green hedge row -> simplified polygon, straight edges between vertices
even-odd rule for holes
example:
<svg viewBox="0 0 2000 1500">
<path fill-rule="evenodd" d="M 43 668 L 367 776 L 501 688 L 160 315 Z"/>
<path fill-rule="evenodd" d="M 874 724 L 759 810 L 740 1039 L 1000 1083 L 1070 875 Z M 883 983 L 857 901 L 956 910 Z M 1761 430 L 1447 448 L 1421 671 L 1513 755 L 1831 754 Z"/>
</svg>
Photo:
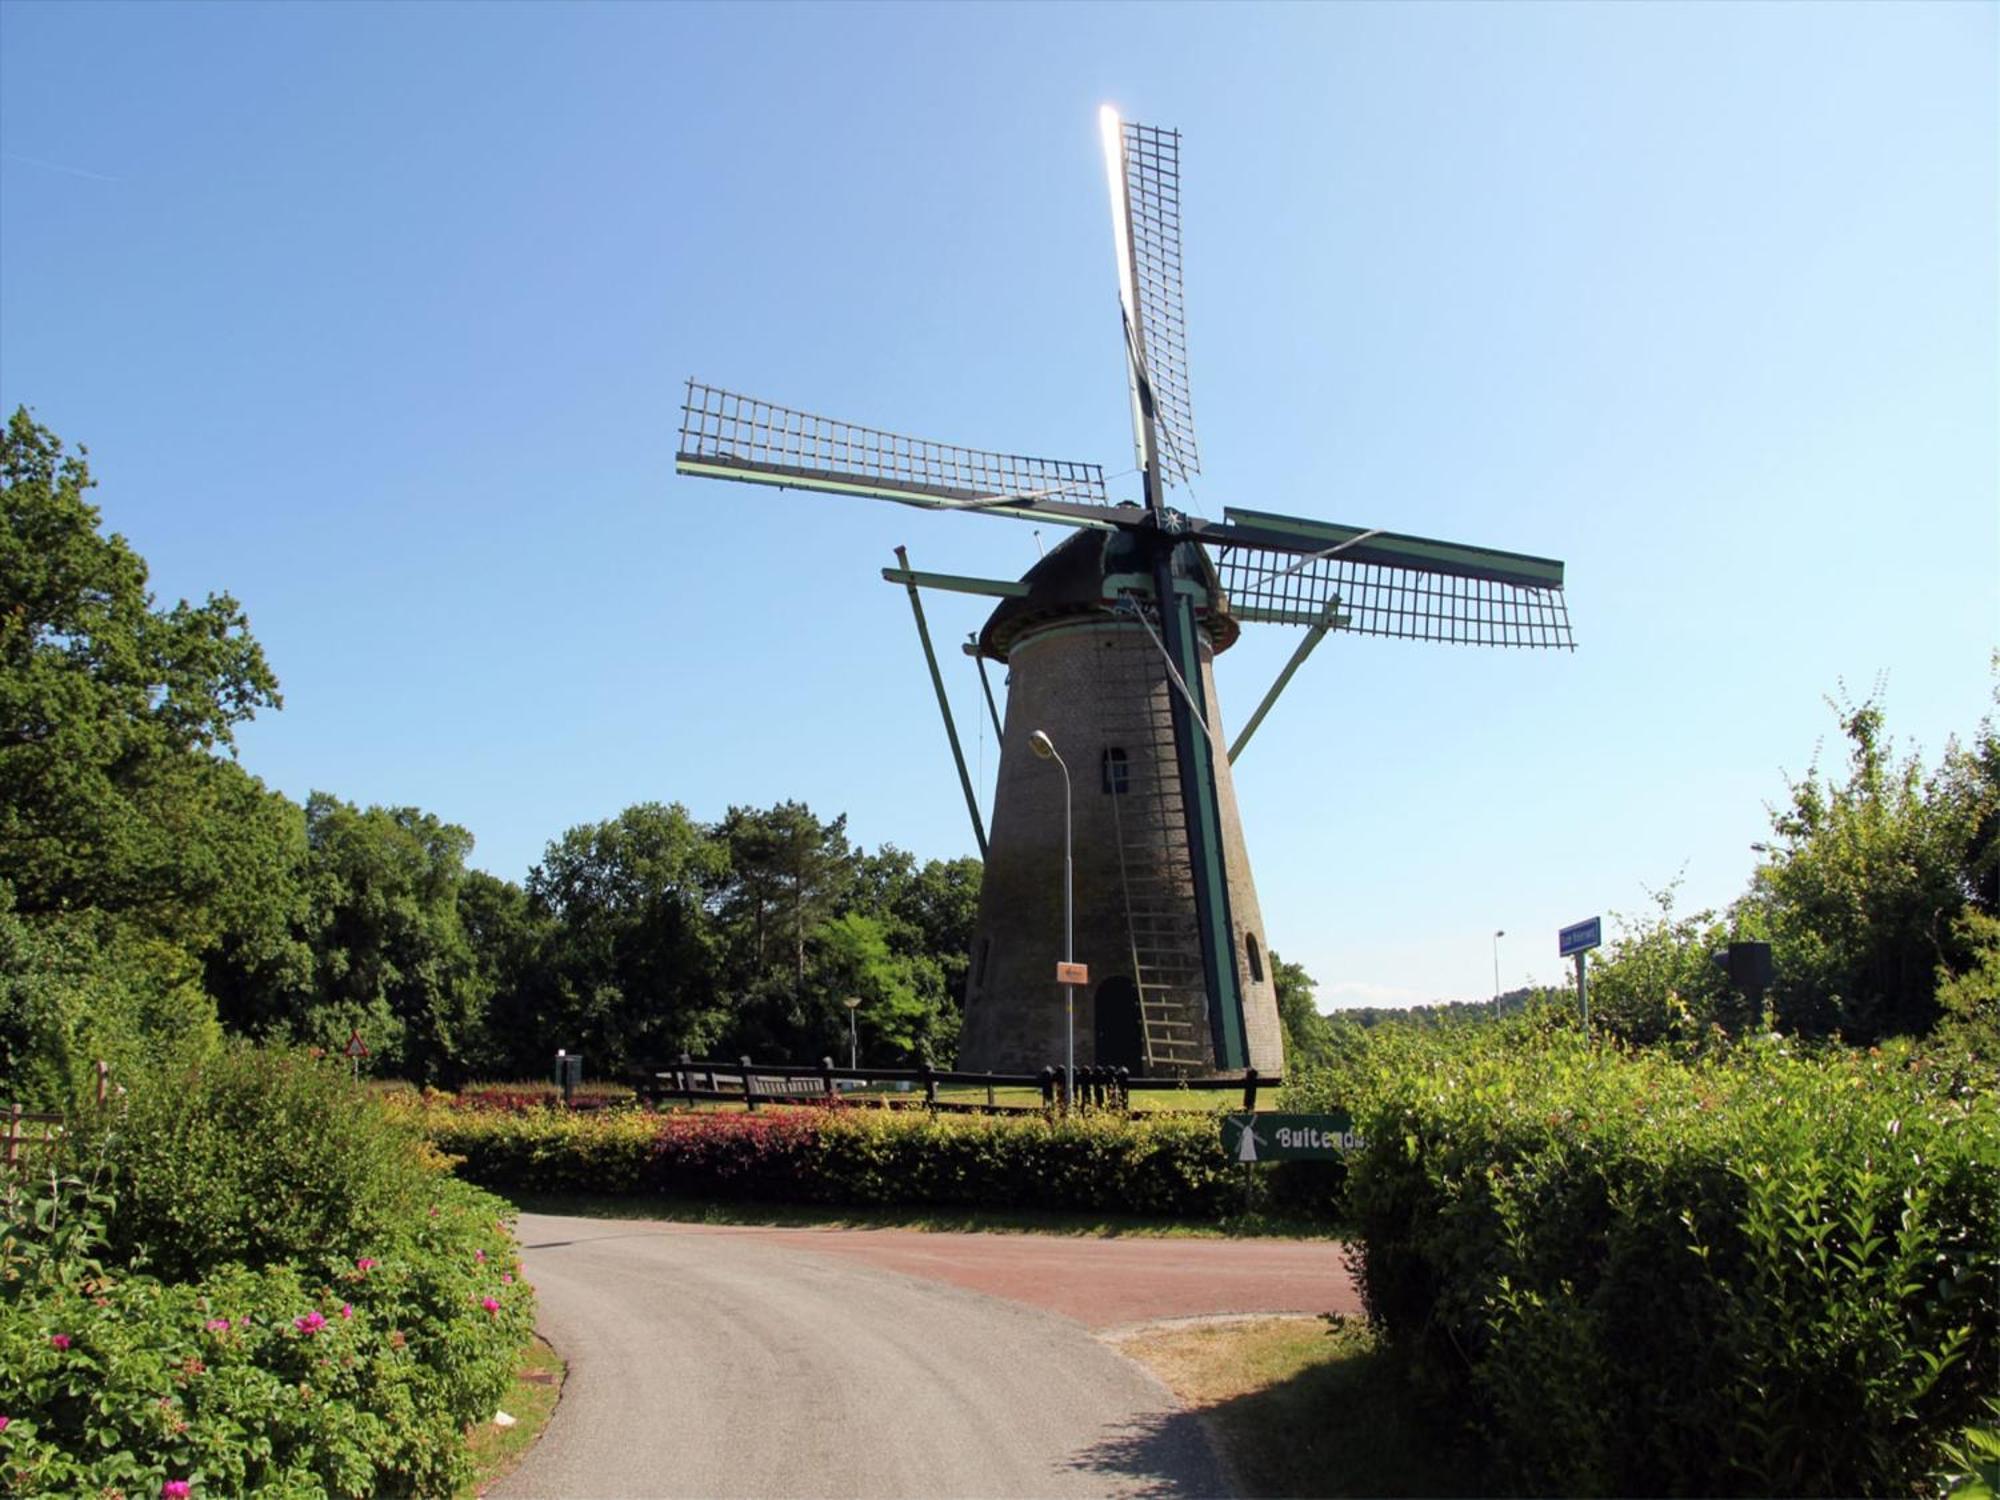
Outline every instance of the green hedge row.
<svg viewBox="0 0 2000 1500">
<path fill-rule="evenodd" d="M 71 1156 L 0 1182 L 0 1494 L 452 1495 L 468 1475 L 464 1428 L 492 1416 L 535 1315 L 499 1199 L 452 1179 L 418 1134 L 352 1085 L 337 1064 L 245 1049 L 132 1083 L 126 1108 L 76 1116 Z"/>
<path fill-rule="evenodd" d="M 463 1160 L 461 1174 L 483 1185 L 508 1190 L 637 1194 L 712 1201 L 758 1201 L 866 1207 L 933 1207 L 1058 1211 L 1215 1221 L 1242 1208 L 1242 1178 L 1221 1150 L 1218 1121 L 1212 1116 L 1136 1116 L 1086 1112 L 1072 1117 L 951 1115 L 861 1107 L 727 1112 L 572 1114 L 548 1110 L 509 1115 L 432 1105 L 424 1110 L 425 1127 L 438 1148 Z M 1266 1184 L 1282 1196 L 1284 1177 L 1275 1173 Z"/>
<path fill-rule="evenodd" d="M 1910 1493 L 1941 1466 L 1945 1445 L 1978 1420 L 2000 1364 L 1996 1335 L 1995 1226 L 2000 1207 L 2000 1104 L 1982 1082 L 1907 1050 L 1794 1054 L 1773 1040 L 1701 1060 L 1592 1044 L 1563 1027 L 1526 1026 L 1480 1040 L 1445 1036 L 1375 1069 L 1353 1067 L 1344 1085 L 1375 1148 L 1357 1162 L 1348 1189 L 1369 1313 L 1425 1389 L 1474 1414 L 1499 1486 L 1530 1493 L 1812 1495 Z"/>
</svg>

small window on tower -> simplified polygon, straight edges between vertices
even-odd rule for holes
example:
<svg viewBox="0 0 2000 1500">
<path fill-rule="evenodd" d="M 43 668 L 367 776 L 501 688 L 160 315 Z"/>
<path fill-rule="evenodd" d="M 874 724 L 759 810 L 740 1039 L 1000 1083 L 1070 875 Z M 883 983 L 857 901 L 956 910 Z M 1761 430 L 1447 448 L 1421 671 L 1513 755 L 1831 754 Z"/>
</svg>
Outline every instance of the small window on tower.
<svg viewBox="0 0 2000 1500">
<path fill-rule="evenodd" d="M 1245 931 L 1245 947 L 1249 971 L 1252 982 L 1261 983 L 1264 979 L 1262 957 L 1257 939 L 1254 934 Z"/>
<path fill-rule="evenodd" d="M 1109 747 L 1103 751 L 1101 765 L 1102 789 L 1105 794 L 1125 795 L 1129 788 L 1129 766 L 1126 753 L 1122 747 Z"/>
</svg>

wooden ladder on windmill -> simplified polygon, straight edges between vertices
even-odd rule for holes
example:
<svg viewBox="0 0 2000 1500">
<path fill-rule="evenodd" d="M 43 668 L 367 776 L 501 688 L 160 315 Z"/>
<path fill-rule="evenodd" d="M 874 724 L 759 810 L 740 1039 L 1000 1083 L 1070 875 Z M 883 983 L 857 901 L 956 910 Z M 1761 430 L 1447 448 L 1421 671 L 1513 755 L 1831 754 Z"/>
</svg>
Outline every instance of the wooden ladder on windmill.
<svg viewBox="0 0 2000 1500">
<path fill-rule="evenodd" d="M 1147 1069 L 1152 1075 L 1204 1072 L 1211 1063 L 1202 1039 L 1207 1003 L 1205 972 L 1195 914 L 1193 884 L 1166 672 L 1158 649 L 1142 631 L 1120 631 L 1100 655 L 1100 774 L 1112 799 L 1125 908 Z"/>
</svg>

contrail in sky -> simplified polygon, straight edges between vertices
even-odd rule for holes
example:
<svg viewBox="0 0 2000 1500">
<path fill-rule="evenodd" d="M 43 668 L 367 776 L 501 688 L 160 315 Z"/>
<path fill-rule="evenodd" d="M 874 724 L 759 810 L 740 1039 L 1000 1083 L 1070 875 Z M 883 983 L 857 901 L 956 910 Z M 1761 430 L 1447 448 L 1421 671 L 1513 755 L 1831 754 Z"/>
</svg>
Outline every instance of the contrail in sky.
<svg viewBox="0 0 2000 1500">
<path fill-rule="evenodd" d="M 45 161 L 11 152 L 0 151 L 0 158 L 38 167 L 48 170 L 106 183 L 120 183 L 123 179 L 94 172 L 88 170 Z"/>
</svg>

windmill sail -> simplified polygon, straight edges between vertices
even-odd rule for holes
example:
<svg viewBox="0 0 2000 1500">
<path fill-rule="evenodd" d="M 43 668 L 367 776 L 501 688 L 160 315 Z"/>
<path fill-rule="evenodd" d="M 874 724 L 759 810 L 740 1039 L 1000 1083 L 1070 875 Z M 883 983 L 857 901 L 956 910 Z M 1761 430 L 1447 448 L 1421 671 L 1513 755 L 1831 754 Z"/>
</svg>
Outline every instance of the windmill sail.
<svg viewBox="0 0 2000 1500">
<path fill-rule="evenodd" d="M 1197 523 L 1196 532 L 1213 553 L 1231 611 L 1241 621 L 1317 626 L 1334 606 L 1341 628 L 1360 634 L 1451 643 L 1574 649 L 1563 591 L 1564 567 L 1560 561 L 1494 549 L 1231 508 L 1221 525 Z"/>
<path fill-rule="evenodd" d="M 969 509 L 1038 517 L 1072 525 L 1108 526 L 1110 510 L 1101 465 L 1019 456 L 917 439 L 788 408 L 689 380 L 675 468 L 681 473 L 867 496 L 934 509 Z"/>
<path fill-rule="evenodd" d="M 1132 377 L 1139 468 L 1147 468 L 1145 420 L 1148 395 L 1158 441 L 1158 471 L 1164 482 L 1183 484 L 1200 470 L 1190 398 L 1182 267 L 1178 132 L 1121 120 L 1108 106 L 1101 114 Z"/>
</svg>

